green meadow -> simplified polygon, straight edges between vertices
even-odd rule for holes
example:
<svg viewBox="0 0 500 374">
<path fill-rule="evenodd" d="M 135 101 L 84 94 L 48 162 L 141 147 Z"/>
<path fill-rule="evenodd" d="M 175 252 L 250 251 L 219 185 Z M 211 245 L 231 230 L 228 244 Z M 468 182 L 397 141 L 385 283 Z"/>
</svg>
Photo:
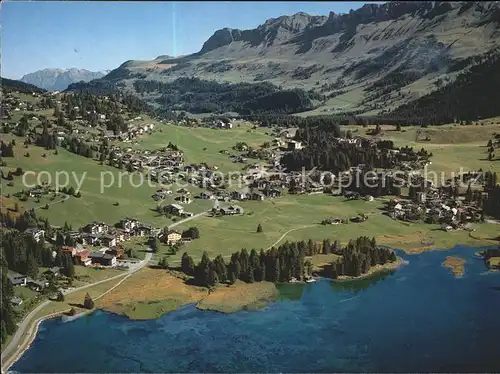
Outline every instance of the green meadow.
<svg viewBox="0 0 500 374">
<path fill-rule="evenodd" d="M 363 236 L 375 237 L 379 243 L 405 249 L 420 247 L 430 243 L 437 248 L 449 248 L 457 243 L 479 245 L 490 241 L 472 239 L 466 231 L 460 231 L 447 233 L 439 229 L 438 225 L 419 223 L 414 224 L 395 220 L 381 214 L 382 200 L 368 202 L 360 200 L 354 201 L 345 201 L 340 197 L 319 194 L 298 196 L 288 195 L 272 200 L 241 202 L 240 204 L 245 210 L 245 215 L 219 218 L 209 217 L 200 217 L 194 222 L 189 222 L 177 228 L 184 229 L 190 226 L 197 226 L 200 231 L 200 238 L 184 245 L 182 249 L 168 261 L 174 264 L 179 263 L 182 252 L 187 251 L 197 262 L 205 249 L 212 259 L 219 253 L 229 257 L 231 253 L 244 248 L 266 249 L 273 245 L 278 245 L 286 241 L 295 241 L 312 239 L 318 241 L 328 238 L 345 244 L 351 239 Z M 362 213 L 367 214 L 369 218 L 366 222 L 335 225 L 323 225 L 319 223 L 327 217 L 349 218 Z M 483 239 L 494 238 L 498 235 L 498 225 L 490 224 L 477 224 L 475 235 Z M 263 226 L 263 233 L 255 232 L 259 223 Z"/>
</svg>

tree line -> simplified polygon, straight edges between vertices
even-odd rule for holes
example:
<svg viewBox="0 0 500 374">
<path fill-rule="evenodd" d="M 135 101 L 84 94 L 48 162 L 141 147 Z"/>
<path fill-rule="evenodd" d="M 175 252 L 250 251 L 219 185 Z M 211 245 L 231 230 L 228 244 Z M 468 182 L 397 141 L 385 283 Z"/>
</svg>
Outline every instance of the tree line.
<svg viewBox="0 0 500 374">
<path fill-rule="evenodd" d="M 351 166 L 366 165 L 368 170 L 376 168 L 392 169 L 396 165 L 403 161 L 416 161 L 420 158 L 427 159 L 432 156 L 423 149 L 415 150 L 411 147 L 401 147 L 398 153 L 392 153 L 388 151 L 395 148 L 391 141 L 383 141 L 373 144 L 367 139 L 361 139 L 361 145 L 352 144 L 345 142 L 340 142 L 336 139 L 342 135 L 338 126 L 317 126 L 313 127 L 307 126 L 297 130 L 295 139 L 303 142 L 307 145 L 305 149 L 295 150 L 283 155 L 281 162 L 288 170 L 299 171 L 303 168 L 308 169 L 317 168 L 321 170 L 336 173 L 348 170 Z"/>
<path fill-rule="evenodd" d="M 232 254 L 228 264 L 221 255 L 216 256 L 214 260 L 210 259 L 206 250 L 197 266 L 186 251 L 183 255 L 181 261 L 181 269 L 185 274 L 193 276 L 198 284 L 211 287 L 218 283 L 226 283 L 233 284 L 237 279 L 249 283 L 264 281 L 284 283 L 289 282 L 293 278 L 299 281 L 306 279 L 312 274 L 313 268 L 312 263 L 304 257 L 319 254 L 328 254 L 332 253 L 342 256 L 335 262 L 334 271 L 330 274 L 334 277 L 341 275 L 347 275 L 358 276 L 369 271 L 370 267 L 395 261 L 396 257 L 393 251 L 377 246 L 375 240 L 365 237 L 361 237 L 356 240 L 352 240 L 345 248 L 341 247 L 338 241 L 331 241 L 325 238 L 320 244 L 312 240 L 295 242 L 286 242 L 278 247 L 273 247 L 266 251 L 262 249 L 258 252 L 254 249 L 249 251 L 245 248 Z"/>
<path fill-rule="evenodd" d="M 165 83 L 152 80 L 134 80 L 134 89 L 140 94 L 158 93 L 162 96 L 156 100 L 160 105 L 171 110 L 180 110 L 195 113 L 211 113 L 236 112 L 244 114 L 266 112 L 293 113 L 312 109 L 310 93 L 300 89 L 283 90 L 268 82 L 250 83 L 222 83 L 194 78 L 179 78 L 171 82 Z"/>
</svg>

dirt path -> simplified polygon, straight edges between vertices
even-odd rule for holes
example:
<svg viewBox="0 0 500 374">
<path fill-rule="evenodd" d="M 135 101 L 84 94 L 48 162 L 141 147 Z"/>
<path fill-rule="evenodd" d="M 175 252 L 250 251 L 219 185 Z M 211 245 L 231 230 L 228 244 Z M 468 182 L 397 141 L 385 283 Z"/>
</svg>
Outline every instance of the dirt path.
<svg viewBox="0 0 500 374">
<path fill-rule="evenodd" d="M 315 225 L 306 225 L 297 228 L 291 229 L 287 231 L 274 243 L 269 247 L 266 249 L 268 250 L 277 245 L 280 241 L 284 239 L 284 237 L 290 233 L 291 232 L 299 230 L 310 227 L 317 226 Z"/>
<path fill-rule="evenodd" d="M 69 195 L 65 195 L 65 197 L 63 199 L 56 201 L 51 202 L 34 208 L 34 210 L 36 210 L 44 208 L 46 206 L 50 206 L 52 205 L 61 203 L 69 199 L 70 196 Z"/>
</svg>

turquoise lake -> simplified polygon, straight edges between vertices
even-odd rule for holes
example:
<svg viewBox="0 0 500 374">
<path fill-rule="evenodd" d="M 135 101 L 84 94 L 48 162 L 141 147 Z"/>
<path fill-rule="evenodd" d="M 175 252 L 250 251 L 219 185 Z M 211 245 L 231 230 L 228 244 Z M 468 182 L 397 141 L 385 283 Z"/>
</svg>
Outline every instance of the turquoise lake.
<svg viewBox="0 0 500 374">
<path fill-rule="evenodd" d="M 397 254 L 410 262 L 393 273 L 383 274 L 355 282 L 342 283 L 323 280 L 311 284 L 280 286 L 281 298 L 262 310 L 225 315 L 220 313 L 199 311 L 193 306 L 188 306 L 155 320 L 133 321 L 121 316 L 99 311 L 75 321 L 64 323 L 57 319 L 43 322 L 33 344 L 10 370 L 22 372 L 236 372 L 500 372 L 500 273 L 487 272 L 483 261 L 474 257 L 475 248 L 458 246 L 448 251 L 434 251 L 416 255 Z M 440 266 L 447 255 L 457 255 L 467 260 L 464 277 L 456 280 L 449 270 Z"/>
</svg>

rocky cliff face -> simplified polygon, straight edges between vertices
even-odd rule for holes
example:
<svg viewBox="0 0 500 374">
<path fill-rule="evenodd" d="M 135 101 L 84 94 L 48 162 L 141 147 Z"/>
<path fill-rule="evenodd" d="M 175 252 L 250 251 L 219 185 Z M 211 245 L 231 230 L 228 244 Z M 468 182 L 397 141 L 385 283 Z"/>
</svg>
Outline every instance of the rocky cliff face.
<svg viewBox="0 0 500 374">
<path fill-rule="evenodd" d="M 48 68 L 24 75 L 21 79 L 22 82 L 28 83 L 49 91 L 61 91 L 66 89 L 70 84 L 82 81 L 88 82 L 94 79 L 99 79 L 106 75 L 106 72 L 94 72 L 83 69 L 78 69 L 74 68 L 68 69 L 58 69 Z"/>
<path fill-rule="evenodd" d="M 357 110 L 367 112 L 385 110 L 415 99 L 454 81 L 456 75 L 474 63 L 474 58 L 482 55 L 500 45 L 500 2 L 391 1 L 383 4 L 368 4 L 346 14 L 331 13 L 327 16 L 313 16 L 302 13 L 270 19 L 255 29 L 245 30 L 226 28 L 214 32 L 197 53 L 179 58 L 168 58 L 149 61 L 128 61 L 103 80 L 111 78 L 122 89 L 134 92 L 133 83 L 138 80 L 170 82 L 181 77 L 193 77 L 221 82 L 269 82 L 282 87 L 312 90 L 323 96 L 319 111 Z M 155 100 L 155 95 L 151 92 L 144 100 Z"/>
</svg>

